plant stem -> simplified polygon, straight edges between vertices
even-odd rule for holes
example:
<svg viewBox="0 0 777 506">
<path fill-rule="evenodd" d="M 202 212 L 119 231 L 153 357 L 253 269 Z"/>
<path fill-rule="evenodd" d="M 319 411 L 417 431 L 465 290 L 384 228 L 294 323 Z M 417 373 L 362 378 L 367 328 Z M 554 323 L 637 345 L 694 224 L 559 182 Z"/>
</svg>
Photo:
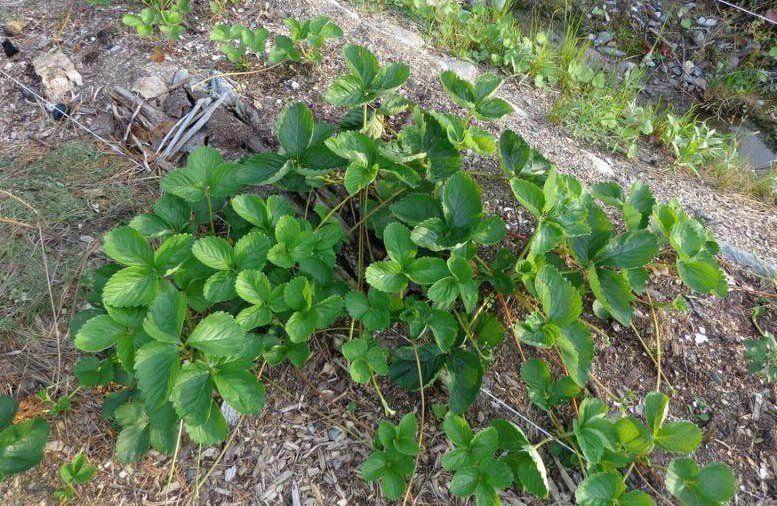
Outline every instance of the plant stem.
<svg viewBox="0 0 777 506">
<path fill-rule="evenodd" d="M 537 450 L 549 442 L 553 441 L 556 438 L 552 437 L 547 437 L 538 443 L 534 445 L 534 449 Z"/>
<path fill-rule="evenodd" d="M 215 227 L 213 217 L 213 213 L 212 204 L 210 196 L 210 194 L 206 192 L 205 196 L 208 210 L 209 216 L 210 227 L 211 233 L 215 235 Z"/>
<path fill-rule="evenodd" d="M 374 374 L 371 373 L 371 381 L 381 402 L 382 405 L 387 416 L 394 416 L 396 413 L 389 405 L 384 396 L 378 384 Z"/>
<path fill-rule="evenodd" d="M 324 217 L 314 230 L 314 232 L 318 231 L 333 215 L 336 211 L 350 200 L 351 196 L 349 196 L 332 208 Z"/>
<path fill-rule="evenodd" d="M 522 361 L 526 361 L 526 357 L 524 352 L 519 338 L 515 331 L 515 324 L 509 307 L 502 294 L 497 294 L 497 299 L 501 306 L 503 315 L 507 321 L 510 331 L 514 338 L 517 347 L 521 356 Z"/>
<path fill-rule="evenodd" d="M 361 218 L 354 226 L 349 229 L 349 234 L 354 232 L 356 228 L 363 224 L 371 217 L 375 214 L 381 209 L 390 203 L 398 196 L 408 190 L 404 188 L 397 191 L 391 195 L 385 200 L 381 202 L 372 209 Z"/>
<path fill-rule="evenodd" d="M 656 386 L 656 391 L 660 391 L 661 381 L 663 375 L 662 364 L 662 351 L 661 336 L 657 316 L 653 302 L 649 292 L 645 291 L 649 301 L 655 329 L 656 347 L 656 358 L 658 373 L 657 371 Z"/>
</svg>

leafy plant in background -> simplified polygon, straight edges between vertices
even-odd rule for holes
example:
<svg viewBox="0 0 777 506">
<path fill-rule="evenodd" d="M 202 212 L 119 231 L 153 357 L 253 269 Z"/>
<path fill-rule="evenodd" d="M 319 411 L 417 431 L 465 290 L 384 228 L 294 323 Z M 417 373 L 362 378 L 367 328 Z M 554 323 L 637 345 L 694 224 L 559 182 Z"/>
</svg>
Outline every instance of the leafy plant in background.
<svg viewBox="0 0 777 506">
<path fill-rule="evenodd" d="M 655 141 L 669 149 L 680 165 L 704 176 L 719 184 L 746 183 L 738 189 L 771 198 L 773 192 L 750 180 L 737 158 L 736 151 L 729 137 L 710 128 L 691 113 L 678 117 L 658 109 L 658 104 L 640 105 L 637 99 L 644 89 L 641 69 L 622 74 L 602 67 L 587 57 L 588 40 L 581 36 L 575 21 L 567 22 L 560 43 L 550 41 L 547 32 L 533 26 L 527 29 L 511 11 L 508 3 L 503 6 L 491 5 L 487 2 L 461 2 L 449 1 L 429 3 L 417 0 L 390 0 L 390 4 L 399 7 L 410 16 L 420 21 L 429 40 L 455 55 L 477 62 L 488 63 L 510 74 L 529 78 L 537 88 L 551 87 L 560 90 L 551 110 L 550 118 L 560 123 L 573 135 L 595 143 L 608 150 L 636 157 L 640 141 Z M 478 136 L 467 140 L 469 149 L 484 151 L 491 146 Z M 727 72 L 723 80 L 734 79 L 734 73 Z M 773 47 L 767 56 L 776 51 Z"/>
<path fill-rule="evenodd" d="M 3 395 L 0 399 L 0 482 L 10 475 L 23 472 L 34 467 L 42 460 L 44 448 L 50 432 L 49 424 L 41 418 L 36 418 L 13 424 L 13 420 L 18 410 L 18 404 L 10 397 Z"/>
<path fill-rule="evenodd" d="M 219 42 L 219 48 L 229 61 L 240 68 L 250 68 L 249 54 L 265 60 L 272 65 L 301 62 L 319 64 L 322 58 L 322 49 L 327 41 L 341 37 L 342 31 L 339 26 L 324 16 L 302 21 L 287 17 L 284 21 L 291 35 L 275 35 L 268 49 L 269 31 L 261 27 L 252 29 L 239 25 L 216 24 L 210 33 L 210 40 Z"/>
<path fill-rule="evenodd" d="M 149 0 L 143 2 L 146 7 L 136 14 L 126 14 L 122 19 L 123 24 L 136 30 L 140 37 L 150 37 L 156 28 L 169 40 L 179 40 L 185 29 L 184 24 L 185 17 L 190 11 L 189 0 Z"/>
<path fill-rule="evenodd" d="M 711 164 L 720 163 L 726 163 L 736 157 L 736 145 L 733 137 L 724 135 L 709 127 L 706 122 L 695 120 L 691 112 L 679 117 L 669 113 L 665 114 L 663 126 L 658 133 L 662 143 L 671 149 L 678 165 L 689 169 L 698 174 Z"/>
<path fill-rule="evenodd" d="M 215 25 L 210 34 L 210 40 L 220 42 L 219 48 L 225 55 L 230 62 L 241 68 L 246 68 L 249 66 L 248 61 L 248 55 L 252 54 L 262 58 L 265 54 L 267 41 L 269 36 L 269 32 L 263 28 L 250 29 L 238 24 L 233 25 L 221 24 Z"/>
<path fill-rule="evenodd" d="M 295 62 L 320 63 L 322 58 L 321 50 L 327 40 L 341 37 L 343 33 L 340 27 L 328 18 L 323 16 L 301 21 L 293 18 L 285 18 L 284 23 L 289 30 L 290 35 L 276 35 L 268 55 L 268 61 L 272 64 L 277 64 L 285 62 Z"/>
<path fill-rule="evenodd" d="M 54 495 L 61 503 L 65 503 L 74 500 L 77 494 L 77 486 L 87 483 L 92 479 L 96 469 L 87 460 L 83 453 L 79 453 L 72 460 L 61 465 L 59 472 L 62 488 L 55 491 Z"/>
<path fill-rule="evenodd" d="M 648 456 L 655 448 L 687 454 L 700 442 L 700 431 L 687 422 L 666 422 L 668 398 L 656 392 L 646 400 L 645 423 L 633 417 L 613 418 L 601 399 L 576 400 L 587 383 L 595 349 L 591 329 L 597 327 L 582 318 L 586 291 L 594 293 L 596 314 L 630 322 L 634 291 L 639 292 L 648 284 L 652 261 L 674 254 L 682 280 L 693 290 L 723 294 L 712 240 L 704 229 L 673 204 L 657 205 L 647 186 L 635 185 L 627 194 L 610 184 L 589 188 L 570 175 L 561 174 L 514 132 L 500 135 L 500 165 L 520 203 L 536 218 L 536 229 L 518 256 L 505 249 L 494 254 L 479 246 L 500 244 L 507 236 L 504 221 L 485 210 L 480 185 L 462 169 L 461 149 L 487 153 L 451 136 L 450 125 L 475 126 L 508 113 L 510 107 L 493 96 L 501 80 L 490 75 L 471 83 L 449 74 L 443 79 L 453 98 L 468 111 L 468 119 L 444 115 L 407 104 L 411 112 L 387 126 L 382 103 L 393 98 L 410 73 L 402 63 L 383 65 L 364 47 L 345 46 L 348 74 L 337 77 L 325 94 L 327 100 L 346 109 L 339 127 L 316 122 L 306 104 L 289 104 L 276 122 L 279 152 L 255 154 L 236 163 L 226 162 L 216 150 L 202 147 L 192 153 L 185 166 L 167 173 L 160 183 L 166 194 L 147 212 L 106 234 L 103 252 L 114 261 L 94 276 L 89 309 L 74 320 L 75 346 L 94 355 L 78 367 L 82 386 L 117 383 L 117 390 L 105 397 L 104 415 L 120 426 L 116 453 L 121 461 L 136 460 L 150 448 L 170 454 L 177 445 L 180 427 L 194 443 L 215 444 L 229 433 L 222 411 L 228 405 L 244 415 L 258 412 L 265 405 L 263 370 L 287 360 L 299 368 L 308 360 L 312 335 L 327 335 L 339 321 L 351 319 L 340 349 L 354 382 L 374 388 L 389 416 L 395 415 L 379 386 L 387 380 L 412 393 L 440 384 L 448 394 L 444 429 L 454 448 L 444 457 L 444 466 L 452 472 L 451 493 L 485 504 L 499 504 L 499 491 L 512 487 L 546 498 L 549 488 L 540 448 L 554 439 L 583 477 L 579 501 L 651 503 L 645 494 L 627 491 L 622 468 L 652 465 Z M 484 286 L 514 297 L 528 316 L 511 329 L 520 340 L 544 351 L 553 361 L 527 360 L 520 369 L 531 398 L 552 420 L 557 435 L 532 445 L 518 427 L 501 419 L 474 434 L 464 416 L 479 394 L 484 375 L 507 331 L 490 308 L 496 296 Z M 378 428 L 374 451 L 359 471 L 367 481 L 379 481 L 383 495 L 394 500 L 410 493 L 425 420 L 406 413 L 397 426 L 385 420 Z M 685 465 L 671 482 L 681 501 L 704 474 Z M 260 198 L 246 188 L 270 183 L 289 195 Z M 596 201 L 615 207 L 627 226 L 621 232 Z M 407 341 L 400 345 L 380 331 L 396 328 Z"/>
</svg>

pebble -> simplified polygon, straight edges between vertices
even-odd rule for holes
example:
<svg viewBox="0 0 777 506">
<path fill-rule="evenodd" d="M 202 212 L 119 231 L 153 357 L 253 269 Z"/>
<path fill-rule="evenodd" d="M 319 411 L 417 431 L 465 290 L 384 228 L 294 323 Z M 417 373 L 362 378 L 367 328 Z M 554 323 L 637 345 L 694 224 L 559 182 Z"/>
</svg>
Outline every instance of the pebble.
<svg viewBox="0 0 777 506">
<path fill-rule="evenodd" d="M 704 27 L 710 28 L 716 26 L 718 22 L 716 19 L 711 18 L 699 17 L 696 21 L 697 24 Z"/>
<path fill-rule="evenodd" d="M 697 345 L 702 344 L 703 344 L 709 341 L 709 338 L 704 334 L 700 333 L 696 333 L 694 337 L 694 340 Z"/>
<path fill-rule="evenodd" d="M 62 103 L 58 103 L 52 108 L 51 113 L 52 117 L 56 120 L 60 120 L 66 117 L 70 114 L 70 107 L 66 104 Z"/>
<path fill-rule="evenodd" d="M 4 31 L 6 35 L 11 36 L 16 36 L 22 33 L 23 29 L 28 25 L 28 21 L 23 19 L 12 19 L 7 21 L 4 25 Z"/>
<path fill-rule="evenodd" d="M 328 436 L 331 441 L 337 441 L 340 437 L 342 434 L 342 430 L 336 427 L 333 427 L 328 430 Z"/>
<path fill-rule="evenodd" d="M 167 92 L 168 87 L 160 78 L 154 75 L 140 77 L 133 82 L 131 90 L 137 93 L 145 99 L 159 98 L 165 95 Z"/>
<path fill-rule="evenodd" d="M 610 32 L 604 31 L 606 32 L 600 32 L 593 40 L 593 44 L 598 46 L 606 44 L 614 39 L 614 35 Z"/>
<path fill-rule="evenodd" d="M 625 52 L 619 49 L 612 47 L 608 46 L 604 46 L 598 49 L 604 55 L 613 57 L 618 58 L 625 56 Z"/>
<path fill-rule="evenodd" d="M 691 31 L 691 36 L 695 45 L 699 46 L 701 46 L 705 43 L 706 39 L 706 36 L 703 30 L 695 29 Z"/>
</svg>

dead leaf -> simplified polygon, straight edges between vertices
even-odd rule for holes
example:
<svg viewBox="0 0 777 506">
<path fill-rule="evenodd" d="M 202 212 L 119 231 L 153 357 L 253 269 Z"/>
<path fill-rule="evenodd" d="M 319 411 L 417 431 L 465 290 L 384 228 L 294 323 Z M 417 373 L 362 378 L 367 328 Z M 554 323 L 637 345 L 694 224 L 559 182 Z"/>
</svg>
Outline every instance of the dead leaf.
<svg viewBox="0 0 777 506">
<path fill-rule="evenodd" d="M 157 46 L 152 49 L 150 57 L 151 62 L 160 63 L 164 62 L 166 56 L 164 51 L 161 47 Z"/>
</svg>

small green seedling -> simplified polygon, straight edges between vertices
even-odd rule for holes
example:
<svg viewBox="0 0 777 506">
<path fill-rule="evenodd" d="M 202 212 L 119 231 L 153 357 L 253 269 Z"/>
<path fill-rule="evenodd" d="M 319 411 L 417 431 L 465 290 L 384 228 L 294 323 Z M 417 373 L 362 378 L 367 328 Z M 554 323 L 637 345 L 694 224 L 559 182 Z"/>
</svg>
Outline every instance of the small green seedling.
<svg viewBox="0 0 777 506">
<path fill-rule="evenodd" d="M 66 503 L 74 500 L 77 494 L 76 486 L 90 482 L 96 470 L 87 460 L 83 453 L 79 453 L 73 460 L 62 465 L 59 470 L 62 487 L 54 492 L 54 496 L 62 503 Z"/>
<path fill-rule="evenodd" d="M 136 14 L 127 14 L 121 19 L 124 25 L 134 28 L 140 37 L 150 37 L 154 32 L 155 26 L 169 40 L 179 40 L 185 29 L 184 24 L 185 15 L 190 12 L 189 0 L 151 0 L 146 7 Z"/>
<path fill-rule="evenodd" d="M 219 48 L 229 61 L 241 68 L 246 68 L 249 66 L 248 59 L 249 55 L 254 55 L 260 58 L 264 57 L 269 33 L 266 29 L 262 28 L 250 29 L 238 24 L 234 25 L 218 24 L 212 29 L 210 36 L 210 40 L 220 42 Z"/>
<path fill-rule="evenodd" d="M 417 424 L 415 414 L 410 413 L 403 416 L 398 425 L 394 425 L 385 420 L 380 422 L 374 444 L 374 450 L 360 467 L 360 475 L 368 482 L 379 480 L 382 494 L 388 500 L 400 500 L 406 491 L 408 484 L 408 479 L 413 473 L 415 469 L 415 457 L 420 450 L 417 440 Z"/>
</svg>

